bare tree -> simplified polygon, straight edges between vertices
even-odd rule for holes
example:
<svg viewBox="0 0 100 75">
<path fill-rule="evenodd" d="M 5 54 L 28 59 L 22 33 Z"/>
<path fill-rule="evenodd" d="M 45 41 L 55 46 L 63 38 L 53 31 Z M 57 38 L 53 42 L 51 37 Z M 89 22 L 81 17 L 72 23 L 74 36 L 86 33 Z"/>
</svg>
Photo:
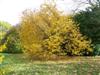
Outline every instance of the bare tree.
<svg viewBox="0 0 100 75">
<path fill-rule="evenodd" d="M 99 7 L 100 7 L 100 0 L 73 0 L 73 3 L 74 1 L 77 5 L 76 9 L 73 10 L 74 13 L 81 10 L 80 9 L 80 8 L 85 6 L 86 4 L 87 7 L 90 6 L 96 7 L 94 6 Z"/>
</svg>

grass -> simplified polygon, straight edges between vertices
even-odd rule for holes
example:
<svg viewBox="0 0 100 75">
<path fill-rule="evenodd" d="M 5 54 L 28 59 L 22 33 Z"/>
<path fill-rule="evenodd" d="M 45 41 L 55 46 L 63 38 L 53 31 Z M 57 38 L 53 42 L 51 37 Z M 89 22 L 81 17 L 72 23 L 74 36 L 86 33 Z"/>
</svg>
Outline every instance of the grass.
<svg viewBox="0 0 100 75">
<path fill-rule="evenodd" d="M 1 74 L 0 75 L 100 75 L 100 57 L 72 57 L 65 60 L 48 61 L 38 61 L 34 60 L 32 61 L 25 58 L 23 54 L 2 54 L 5 56 L 4 60 L 2 64 L 0 64 L 0 69 L 1 73 L 0 71 Z"/>
</svg>

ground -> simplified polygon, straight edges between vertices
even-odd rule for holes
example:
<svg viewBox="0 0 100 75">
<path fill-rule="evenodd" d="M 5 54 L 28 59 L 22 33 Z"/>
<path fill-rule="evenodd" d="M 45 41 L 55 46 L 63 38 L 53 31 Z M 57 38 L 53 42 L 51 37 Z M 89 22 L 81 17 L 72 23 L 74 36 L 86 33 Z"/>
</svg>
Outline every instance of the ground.
<svg viewBox="0 0 100 75">
<path fill-rule="evenodd" d="M 3 60 L 5 60 L 1 63 L 3 64 L 0 64 L 0 75 L 100 75 L 100 57 L 71 57 L 65 60 L 48 61 L 42 61 L 30 60 L 26 58 L 23 54 L 2 54 L 5 56 Z"/>
</svg>

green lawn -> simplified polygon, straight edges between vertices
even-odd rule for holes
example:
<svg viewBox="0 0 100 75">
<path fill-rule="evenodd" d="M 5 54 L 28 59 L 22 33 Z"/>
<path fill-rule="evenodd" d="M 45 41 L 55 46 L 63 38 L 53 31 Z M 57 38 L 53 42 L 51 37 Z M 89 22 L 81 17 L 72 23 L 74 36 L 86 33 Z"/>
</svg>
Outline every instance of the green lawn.
<svg viewBox="0 0 100 75">
<path fill-rule="evenodd" d="M 2 64 L 0 64 L 0 75 L 100 75 L 100 57 L 72 57 L 69 59 L 68 57 L 68 61 L 66 58 L 66 60 L 50 61 L 38 61 L 34 60 L 32 61 L 25 58 L 23 54 L 2 54 L 5 56 L 4 60 Z"/>
</svg>

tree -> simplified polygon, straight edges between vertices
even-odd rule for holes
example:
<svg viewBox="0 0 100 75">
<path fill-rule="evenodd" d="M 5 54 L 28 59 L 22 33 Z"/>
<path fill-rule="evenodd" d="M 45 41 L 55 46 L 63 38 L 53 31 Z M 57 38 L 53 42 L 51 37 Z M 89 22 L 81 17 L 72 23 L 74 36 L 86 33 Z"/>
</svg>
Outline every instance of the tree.
<svg viewBox="0 0 100 75">
<path fill-rule="evenodd" d="M 19 38 L 19 34 L 18 31 L 20 27 L 17 25 L 18 26 L 14 26 L 9 30 L 7 31 L 4 37 L 1 41 L 1 46 L 4 45 L 2 46 L 6 46 L 5 47 L 2 52 L 11 53 L 22 53 L 22 48 L 21 43 Z"/>
<path fill-rule="evenodd" d="M 75 24 L 71 18 L 67 16 L 62 14 L 61 12 L 57 10 L 56 6 L 45 4 L 44 4 L 39 11 L 33 12 L 29 10 L 28 10 L 25 12 L 24 13 L 23 18 L 22 16 L 21 27 L 20 32 L 19 32 L 22 43 L 25 49 L 26 49 L 25 52 L 26 53 L 32 56 L 37 55 L 35 54 L 40 55 L 40 54 L 44 55 L 44 53 L 48 54 L 65 55 L 89 55 L 92 51 L 91 44 L 90 46 L 90 41 L 87 40 L 86 37 L 82 36 L 82 35 L 79 30 L 78 25 Z"/>
<path fill-rule="evenodd" d="M 9 24 L 9 23 L 4 21 L 0 21 L 0 40 L 1 40 L 6 32 L 11 28 L 11 24 Z"/>
<path fill-rule="evenodd" d="M 100 18 L 100 1 L 98 0 L 95 2 L 97 3 L 94 3 L 90 1 L 91 6 L 87 8 L 86 9 L 85 11 L 81 11 L 74 16 L 74 20 L 79 24 L 80 30 L 82 33 L 92 39 L 92 43 L 97 44 L 98 43 L 99 45 L 100 41 L 100 20 L 99 22 Z"/>
<path fill-rule="evenodd" d="M 100 41 L 100 20 L 99 22 L 100 18 L 100 0 L 87 0 L 87 1 L 90 6 L 88 8 L 87 7 L 85 11 L 81 10 L 81 11 L 75 14 L 74 19 L 76 22 L 77 23 L 79 24 L 80 29 L 81 33 L 87 36 L 92 39 L 92 42 L 94 45 L 93 55 L 100 55 L 100 45 L 99 47 Z"/>
<path fill-rule="evenodd" d="M 6 46 L 2 44 L 2 40 L 4 37 L 7 31 L 11 28 L 11 24 L 9 24 L 9 23 L 4 21 L 0 21 L 0 53 L 4 48 L 5 50 Z"/>
</svg>

